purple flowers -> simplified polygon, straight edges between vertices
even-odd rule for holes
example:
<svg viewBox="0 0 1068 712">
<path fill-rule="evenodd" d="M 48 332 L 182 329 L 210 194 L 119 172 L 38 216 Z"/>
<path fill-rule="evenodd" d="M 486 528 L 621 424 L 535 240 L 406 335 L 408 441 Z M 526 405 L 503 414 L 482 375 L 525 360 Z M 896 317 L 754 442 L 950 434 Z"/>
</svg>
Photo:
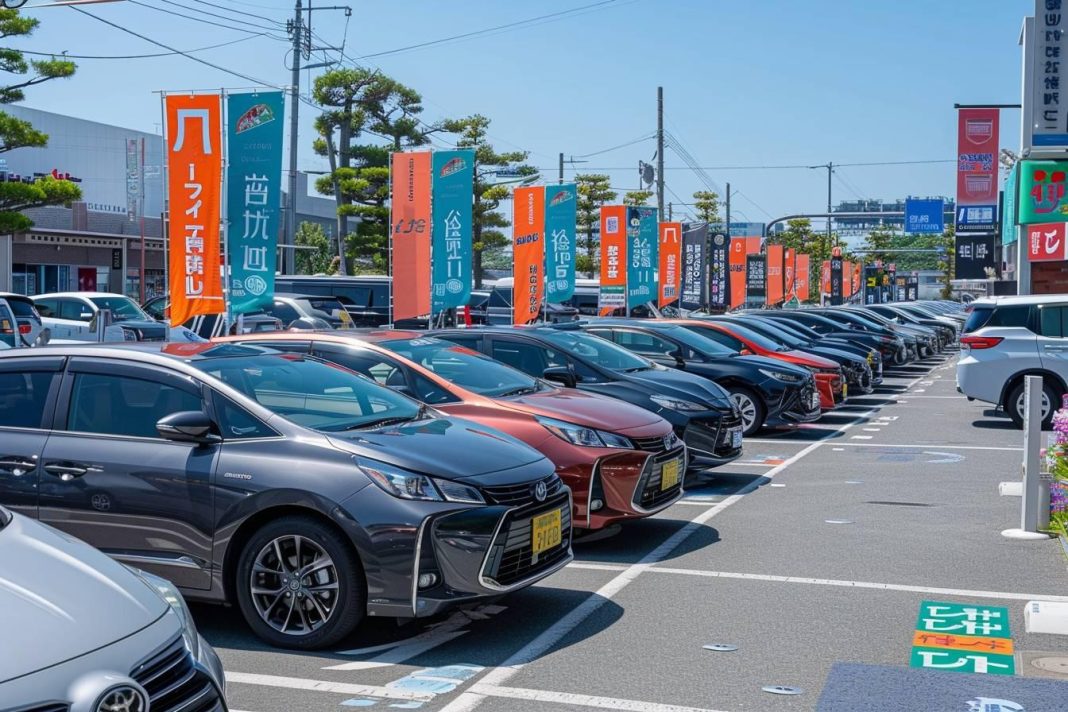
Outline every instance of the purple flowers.
<svg viewBox="0 0 1068 712">
<path fill-rule="evenodd" d="M 1046 459 L 1053 478 L 1050 490 L 1050 527 L 1063 535 L 1068 535 L 1068 395 L 1061 407 L 1054 415 L 1052 425 L 1054 432 L 1053 441 L 1046 450 Z"/>
</svg>

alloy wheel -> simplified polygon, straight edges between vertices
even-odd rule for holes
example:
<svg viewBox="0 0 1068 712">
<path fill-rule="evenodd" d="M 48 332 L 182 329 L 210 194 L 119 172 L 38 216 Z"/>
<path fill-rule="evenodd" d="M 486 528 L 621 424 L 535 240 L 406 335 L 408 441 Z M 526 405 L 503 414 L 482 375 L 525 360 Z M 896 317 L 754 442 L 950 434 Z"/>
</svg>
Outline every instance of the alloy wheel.
<svg viewBox="0 0 1068 712">
<path fill-rule="evenodd" d="M 261 619 L 275 630 L 286 635 L 303 636 L 315 631 L 330 620 L 338 600 L 339 588 L 338 572 L 332 559 L 322 547 L 311 539 L 297 535 L 287 535 L 273 539 L 260 550 L 252 567 L 249 584 L 252 601 Z"/>
<path fill-rule="evenodd" d="M 743 431 L 748 432 L 752 426 L 757 416 L 757 405 L 749 396 L 744 393 L 736 393 L 730 393 L 733 402 L 738 406 L 743 422 Z"/>
<path fill-rule="evenodd" d="M 1049 414 L 1051 405 L 1050 399 L 1044 389 L 1041 394 L 1041 416 L 1040 420 L 1044 423 Z M 1016 408 L 1021 420 L 1026 419 L 1026 391 L 1021 391 L 1020 395 L 1017 399 Z"/>
</svg>

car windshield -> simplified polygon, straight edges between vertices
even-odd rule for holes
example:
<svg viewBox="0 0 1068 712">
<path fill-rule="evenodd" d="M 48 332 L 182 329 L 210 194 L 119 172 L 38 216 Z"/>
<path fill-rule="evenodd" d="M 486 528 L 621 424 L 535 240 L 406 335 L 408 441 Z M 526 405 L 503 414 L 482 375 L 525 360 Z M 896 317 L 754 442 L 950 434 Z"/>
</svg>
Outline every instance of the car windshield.
<svg viewBox="0 0 1068 712">
<path fill-rule="evenodd" d="M 346 312 L 345 307 L 337 297 L 329 297 L 309 296 L 309 297 L 297 300 L 308 309 L 312 311 L 317 311 L 321 313 L 323 318 L 337 318 L 341 312 Z"/>
<path fill-rule="evenodd" d="M 585 359 L 603 368 L 618 372 L 626 371 L 631 372 L 649 369 L 653 367 L 651 362 L 618 345 L 611 341 L 575 330 L 566 330 L 546 329 L 538 332 L 547 342 L 571 355 Z"/>
<path fill-rule="evenodd" d="M 717 356 L 721 355 L 726 356 L 735 355 L 735 351 L 724 345 L 699 333 L 678 325 L 665 330 L 671 338 L 684 344 L 705 355 Z"/>
<path fill-rule="evenodd" d="M 787 333 L 795 335 L 803 340 L 811 342 L 821 338 L 819 334 L 811 329 L 807 326 L 797 321 L 788 321 L 781 319 L 776 319 L 774 323 Z"/>
<path fill-rule="evenodd" d="M 421 407 L 418 403 L 392 390 L 340 367 L 296 354 L 261 354 L 252 356 L 234 356 L 193 360 L 192 365 L 222 381 L 276 413 L 299 425 L 325 432 L 335 432 L 380 426 L 414 419 L 420 415 Z"/>
<path fill-rule="evenodd" d="M 768 323 L 756 320 L 746 320 L 742 323 L 747 327 L 781 345 L 796 349 L 801 348 L 806 345 L 803 341 L 786 333 L 781 329 Z"/>
<path fill-rule="evenodd" d="M 715 323 L 723 324 L 736 336 L 753 344 L 762 349 L 774 352 L 788 351 L 789 349 L 740 323 L 733 321 L 720 321 Z"/>
<path fill-rule="evenodd" d="M 136 320 L 140 319 L 145 320 L 151 320 L 151 318 L 130 298 L 117 295 L 113 297 L 93 297 L 89 300 L 99 309 L 107 309 L 112 312 L 112 316 L 115 321 Z"/>
<path fill-rule="evenodd" d="M 541 390 L 540 382 L 527 374 L 471 350 L 437 338 L 428 337 L 413 339 L 381 341 L 381 346 L 435 373 L 450 382 L 475 393 L 491 398 L 516 396 Z"/>
</svg>

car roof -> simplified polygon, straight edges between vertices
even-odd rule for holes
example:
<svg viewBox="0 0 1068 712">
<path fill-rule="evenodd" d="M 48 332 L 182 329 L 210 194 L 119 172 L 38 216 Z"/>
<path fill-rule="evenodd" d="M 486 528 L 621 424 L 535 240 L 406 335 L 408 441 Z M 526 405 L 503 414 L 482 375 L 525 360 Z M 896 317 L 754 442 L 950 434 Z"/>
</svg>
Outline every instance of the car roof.
<svg viewBox="0 0 1068 712">
<path fill-rule="evenodd" d="M 427 332 L 417 331 L 391 330 L 375 330 L 353 329 L 341 331 L 318 329 L 317 330 L 281 331 L 220 337 L 213 342 L 218 343 L 270 340 L 291 341 L 326 341 L 338 343 L 345 343 L 356 341 L 371 344 L 376 344 L 387 341 L 423 338 L 428 338 Z"/>
<path fill-rule="evenodd" d="M 97 298 L 113 298 L 117 297 L 133 299 L 122 294 L 107 292 L 88 292 L 71 291 L 67 292 L 58 292 L 35 295 L 31 299 L 54 298 L 62 297 L 66 298 L 73 297 L 79 297 L 88 299 Z"/>
<path fill-rule="evenodd" d="M 272 350 L 255 346 L 243 346 L 241 353 L 234 350 L 235 345 L 208 342 L 124 342 L 121 346 L 113 343 L 85 343 L 59 345 L 53 344 L 29 350 L 21 349 L 0 353 L 0 358 L 15 357 L 24 358 L 66 356 L 85 356 L 140 361 L 147 364 L 170 365 L 179 362 L 185 363 L 206 359 L 276 353 Z"/>
<path fill-rule="evenodd" d="M 1054 294 L 1050 295 L 1022 295 L 995 297 L 985 297 L 978 299 L 972 301 L 972 306 L 1002 306 L 1025 305 L 1039 305 L 1053 303 L 1060 303 L 1068 301 L 1068 294 Z"/>
<path fill-rule="evenodd" d="M 32 303 L 32 299 L 28 296 L 14 293 L 0 292 L 0 298 L 10 301 L 13 299 L 17 301 L 27 301 Z"/>
</svg>

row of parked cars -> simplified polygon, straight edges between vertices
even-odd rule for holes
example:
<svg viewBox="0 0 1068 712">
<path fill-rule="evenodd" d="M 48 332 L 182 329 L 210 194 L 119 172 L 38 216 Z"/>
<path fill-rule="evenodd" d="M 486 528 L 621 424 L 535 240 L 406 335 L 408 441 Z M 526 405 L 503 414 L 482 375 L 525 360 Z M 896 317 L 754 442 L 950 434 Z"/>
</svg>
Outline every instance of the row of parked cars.
<svg viewBox="0 0 1068 712">
<path fill-rule="evenodd" d="M 101 617 L 88 627 L 32 566 L 15 583 L 19 623 L 32 626 L 33 615 L 56 617 L 53 627 L 75 622 L 86 643 L 58 666 L 23 657 L 0 665 L 0 691 L 36 710 L 60 709 L 85 690 L 41 685 L 84 669 L 129 670 L 114 694 L 141 695 L 155 710 L 214 709 L 224 685 L 213 652 L 197 635 L 181 597 L 235 605 L 255 634 L 275 645 L 305 649 L 328 647 L 349 636 L 366 616 L 421 617 L 527 586 L 567 565 L 577 530 L 595 530 L 657 513 L 681 498 L 686 478 L 740 457 L 745 434 L 808 421 L 879 384 L 884 363 L 903 363 L 930 355 L 954 342 L 961 319 L 950 304 L 928 303 L 885 313 L 863 308 L 756 312 L 708 318 L 594 320 L 518 328 L 365 331 L 348 328 L 355 321 L 313 305 L 328 295 L 288 295 L 337 320 L 309 328 L 251 328 L 178 340 L 147 312 L 119 295 L 40 295 L 0 330 L 18 332 L 20 341 L 0 356 L 0 536 L 63 561 L 81 560 L 151 612 L 150 593 L 169 605 L 172 639 L 140 645 Z M 121 343 L 89 344 L 84 336 L 104 308 L 122 332 Z M 150 673 L 173 663 L 188 673 L 189 684 L 158 686 Z M 68 300 L 78 300 L 77 327 L 59 337 Z M 0 545 L 0 570 L 12 570 L 21 547 Z M 84 540 L 110 557 L 100 560 L 68 535 Z M 47 330 L 52 342 L 22 337 Z"/>
</svg>

